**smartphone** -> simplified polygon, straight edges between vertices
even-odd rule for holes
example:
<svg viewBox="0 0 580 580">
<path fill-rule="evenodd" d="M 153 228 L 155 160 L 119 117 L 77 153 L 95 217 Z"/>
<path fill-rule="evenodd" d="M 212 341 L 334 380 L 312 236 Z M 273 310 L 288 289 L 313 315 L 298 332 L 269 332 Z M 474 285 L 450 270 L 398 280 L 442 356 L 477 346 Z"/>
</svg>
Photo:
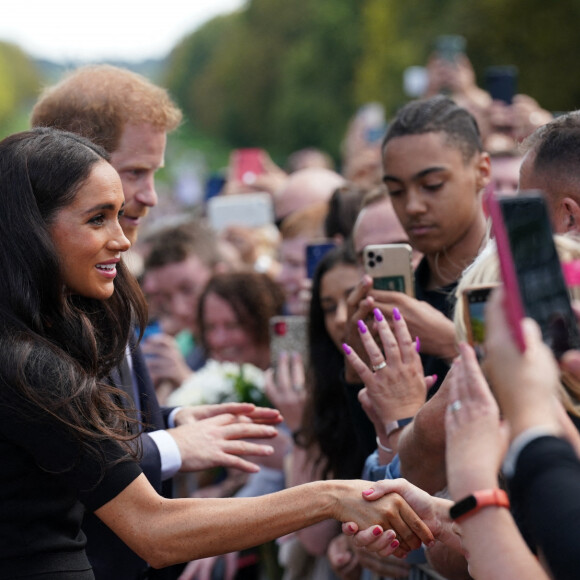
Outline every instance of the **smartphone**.
<svg viewBox="0 0 580 580">
<path fill-rule="evenodd" d="M 460 35 L 441 35 L 437 37 L 435 44 L 435 50 L 439 57 L 449 62 L 455 62 L 459 54 L 465 53 L 466 45 L 466 38 Z"/>
<path fill-rule="evenodd" d="M 231 157 L 231 165 L 234 179 L 247 185 L 251 185 L 256 181 L 256 177 L 264 172 L 264 160 L 265 154 L 263 150 L 259 148 L 242 148 L 233 150 Z"/>
<path fill-rule="evenodd" d="M 491 292 L 499 284 L 476 285 L 465 288 L 462 293 L 464 320 L 467 333 L 467 341 L 474 349 L 477 356 L 478 360 L 482 360 L 484 356 L 484 351 L 483 347 L 485 339 L 485 320 L 484 311 L 487 300 Z"/>
<path fill-rule="evenodd" d="M 228 227 L 234 225 L 242 226 L 251 228 L 260 227 L 274 223 L 274 210 L 271 196 L 266 193 L 249 193 L 247 194 L 219 195 L 211 198 L 207 201 L 207 215 L 210 225 L 215 231 L 219 232 Z"/>
<path fill-rule="evenodd" d="M 542 194 L 536 191 L 525 191 L 514 197 L 497 197 L 490 192 L 486 194 L 496 240 L 505 292 L 504 308 L 516 342 L 523 353 L 525 347 L 520 322 L 523 316 L 530 316 L 540 325 L 544 342 L 549 346 L 558 360 L 567 350 L 580 348 L 580 335 L 555 245 L 547 207 Z"/>
<path fill-rule="evenodd" d="M 514 96 L 517 92 L 518 69 L 514 66 L 493 66 L 486 68 L 485 75 L 485 84 L 487 92 L 489 93 L 493 100 L 499 100 L 511 106 Z"/>
<path fill-rule="evenodd" d="M 284 351 L 288 353 L 295 352 L 299 353 L 305 366 L 308 364 L 308 320 L 306 316 L 296 315 L 283 315 L 272 317 L 269 322 L 270 338 L 270 348 L 271 366 L 276 370 L 280 353 Z"/>
<path fill-rule="evenodd" d="M 398 291 L 414 297 L 414 273 L 412 263 L 412 247 L 408 244 L 378 244 L 366 246 L 363 250 L 363 261 L 365 270 L 373 279 L 373 288 L 381 290 Z"/>
<path fill-rule="evenodd" d="M 307 277 L 311 279 L 313 278 L 318 264 L 327 252 L 335 248 L 337 243 L 332 240 L 321 240 L 323 241 L 309 243 L 306 247 L 306 259 Z"/>
</svg>

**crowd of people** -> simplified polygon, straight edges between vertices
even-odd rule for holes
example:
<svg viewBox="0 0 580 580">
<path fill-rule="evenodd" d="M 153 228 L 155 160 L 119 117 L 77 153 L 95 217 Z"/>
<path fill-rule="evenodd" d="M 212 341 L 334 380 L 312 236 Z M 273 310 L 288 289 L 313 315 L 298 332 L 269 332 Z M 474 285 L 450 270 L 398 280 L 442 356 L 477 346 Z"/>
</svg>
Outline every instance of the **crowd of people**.
<svg viewBox="0 0 580 580">
<path fill-rule="evenodd" d="M 345 132 L 340 165 L 314 147 L 295 152 L 280 167 L 262 150 L 260 168 L 250 181 L 230 172 L 218 197 L 266 194 L 272 218 L 256 226 L 234 220 L 220 229 L 212 224 L 207 205 L 155 220 L 155 174 L 164 164 L 167 135 L 181 124 L 181 113 L 164 89 L 127 70 L 106 65 L 80 67 L 41 94 L 31 113 L 31 129 L 0 141 L 0 251 L 6 271 L 0 279 L 0 446 L 6 461 L 0 477 L 0 578 L 136 580 L 301 580 L 576 578 L 579 564 L 575 538 L 576 485 L 580 475 L 580 351 L 570 350 L 557 360 L 531 318 L 520 320 L 526 351 L 517 346 L 506 315 L 496 243 L 491 233 L 484 194 L 518 195 L 518 190 L 541 190 L 548 206 L 560 260 L 573 265 L 580 259 L 580 112 L 553 117 L 526 94 L 502 104 L 476 85 L 472 66 L 463 54 L 452 64 L 432 55 L 425 95 L 406 104 L 375 132 L 363 123 L 372 107 L 359 111 Z M 381 243 L 408 246 L 414 286 L 408 293 L 378 288 L 364 266 L 365 248 Z M 485 357 L 480 361 L 466 334 L 463 289 L 484 282 L 497 284 L 486 305 Z M 272 347 L 274 327 L 284 335 L 294 324 L 303 324 L 304 338 L 279 352 Z M 329 248 L 311 270 L 306 249 L 323 240 Z M 579 279 L 569 278 L 571 297 Z"/>
</svg>

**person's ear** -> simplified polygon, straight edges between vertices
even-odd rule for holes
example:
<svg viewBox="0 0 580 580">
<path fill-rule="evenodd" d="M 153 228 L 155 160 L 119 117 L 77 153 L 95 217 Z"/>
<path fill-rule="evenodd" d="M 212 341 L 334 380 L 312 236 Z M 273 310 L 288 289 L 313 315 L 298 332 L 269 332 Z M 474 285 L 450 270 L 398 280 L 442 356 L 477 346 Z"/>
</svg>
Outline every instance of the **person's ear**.
<svg viewBox="0 0 580 580">
<path fill-rule="evenodd" d="M 580 233 L 580 206 L 577 201 L 569 197 L 566 197 L 561 200 L 562 216 L 560 226 L 561 226 L 560 231 Z"/>
<path fill-rule="evenodd" d="M 478 192 L 484 189 L 486 185 L 490 182 L 491 176 L 491 162 L 489 154 L 485 152 L 481 152 L 478 157 L 476 161 L 476 168 L 477 172 L 476 181 L 477 190 Z"/>
</svg>

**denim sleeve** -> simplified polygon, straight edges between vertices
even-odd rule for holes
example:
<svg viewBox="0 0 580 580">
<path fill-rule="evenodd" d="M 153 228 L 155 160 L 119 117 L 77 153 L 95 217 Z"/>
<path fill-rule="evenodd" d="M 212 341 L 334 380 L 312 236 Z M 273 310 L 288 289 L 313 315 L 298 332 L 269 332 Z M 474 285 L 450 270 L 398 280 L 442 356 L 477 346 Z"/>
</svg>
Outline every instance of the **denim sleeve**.
<svg viewBox="0 0 580 580">
<path fill-rule="evenodd" d="M 362 478 L 371 481 L 376 481 L 384 479 L 395 479 L 401 477 L 400 468 L 400 461 L 397 453 L 390 463 L 386 465 L 379 464 L 378 450 L 375 450 L 371 455 L 367 457 L 363 470 Z"/>
</svg>

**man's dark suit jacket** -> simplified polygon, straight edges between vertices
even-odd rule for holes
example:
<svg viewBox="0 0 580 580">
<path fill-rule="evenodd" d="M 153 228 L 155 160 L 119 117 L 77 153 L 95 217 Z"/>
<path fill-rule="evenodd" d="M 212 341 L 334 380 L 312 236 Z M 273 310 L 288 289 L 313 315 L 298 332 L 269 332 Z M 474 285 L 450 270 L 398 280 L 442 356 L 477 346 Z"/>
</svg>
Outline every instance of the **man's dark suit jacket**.
<svg viewBox="0 0 580 580">
<path fill-rule="evenodd" d="M 132 580 L 142 578 L 170 579 L 176 577 L 170 568 L 159 571 L 148 570 L 147 564 L 124 544 L 115 534 L 92 513 L 87 512 L 83 524 L 83 530 L 87 537 L 87 554 L 94 570 L 96 580 Z M 162 483 L 161 472 L 161 459 L 157 446 L 147 432 L 167 428 L 167 420 L 172 408 L 160 408 L 155 395 L 155 390 L 149 375 L 142 352 L 138 346 L 132 349 L 132 371 L 139 395 L 139 407 L 141 411 L 141 419 L 145 424 L 145 431 L 139 437 L 142 450 L 141 468 L 151 484 L 160 494 L 171 498 L 171 480 Z M 112 375 L 112 379 L 116 386 L 123 389 L 124 387 L 120 371 L 116 370 Z"/>
</svg>

